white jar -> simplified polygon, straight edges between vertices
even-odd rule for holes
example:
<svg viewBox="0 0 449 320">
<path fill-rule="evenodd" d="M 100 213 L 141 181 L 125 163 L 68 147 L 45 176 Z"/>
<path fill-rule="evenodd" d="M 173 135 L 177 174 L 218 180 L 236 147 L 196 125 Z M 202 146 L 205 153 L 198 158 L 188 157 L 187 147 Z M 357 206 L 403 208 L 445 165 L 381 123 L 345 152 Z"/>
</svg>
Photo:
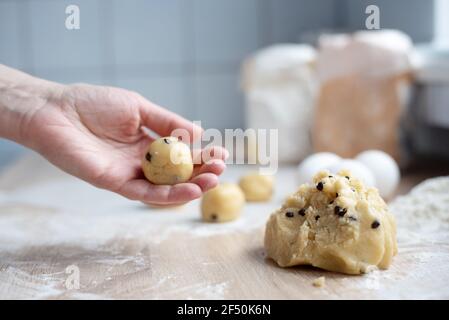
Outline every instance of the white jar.
<svg viewBox="0 0 449 320">
<path fill-rule="evenodd" d="M 315 67 L 316 53 L 310 45 L 290 44 L 281 44 L 266 48 L 258 52 L 247 60 L 244 65 L 242 83 L 245 94 L 246 106 L 246 128 L 261 129 L 278 129 L 278 159 L 280 163 L 296 163 L 311 152 L 310 131 L 312 112 L 316 87 Z"/>
<path fill-rule="evenodd" d="M 439 48 L 435 45 L 419 46 L 415 51 L 414 57 L 416 84 L 419 89 L 417 93 L 420 96 L 416 97 L 421 100 L 421 104 L 417 110 L 427 124 L 439 127 L 449 128 L 449 48 Z"/>
<path fill-rule="evenodd" d="M 449 158 L 449 150 L 447 141 L 449 141 L 449 47 L 439 47 L 435 44 L 428 44 L 417 47 L 414 53 L 414 61 L 415 76 L 414 93 L 405 128 L 409 151 L 414 154 L 443 156 Z"/>
</svg>

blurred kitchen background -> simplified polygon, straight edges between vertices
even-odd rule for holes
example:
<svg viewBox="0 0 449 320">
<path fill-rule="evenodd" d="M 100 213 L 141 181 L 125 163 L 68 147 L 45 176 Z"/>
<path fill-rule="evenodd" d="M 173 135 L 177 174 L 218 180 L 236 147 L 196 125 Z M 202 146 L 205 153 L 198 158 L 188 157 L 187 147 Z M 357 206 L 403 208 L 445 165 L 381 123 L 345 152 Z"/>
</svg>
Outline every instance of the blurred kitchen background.
<svg viewBox="0 0 449 320">
<path fill-rule="evenodd" d="M 248 122 L 240 76 L 243 61 L 260 49 L 277 43 L 314 43 L 317 34 L 324 30 L 342 30 L 347 32 L 365 29 L 366 6 L 374 4 L 380 7 L 380 25 L 382 29 L 397 29 L 407 34 L 416 45 L 448 38 L 449 11 L 446 0 L 369 0 L 193 0 L 14 0 L 0 0 L 0 63 L 23 70 L 39 77 L 65 83 L 82 82 L 118 86 L 137 91 L 149 99 L 192 120 L 201 119 L 204 127 L 227 128 L 244 128 Z M 23 153 L 22 147 L 0 139 L 0 168 Z M 81 30 L 65 29 L 65 8 L 71 4 L 79 5 L 81 15 Z M 443 111 L 448 115 L 449 90 L 437 92 L 438 101 L 446 101 Z M 449 140 L 440 135 L 440 149 L 448 148 Z M 449 125 L 430 130 L 445 131 Z M 428 131 L 423 131 L 422 136 L 425 141 Z M 447 82 L 436 86 L 449 86 Z"/>
</svg>

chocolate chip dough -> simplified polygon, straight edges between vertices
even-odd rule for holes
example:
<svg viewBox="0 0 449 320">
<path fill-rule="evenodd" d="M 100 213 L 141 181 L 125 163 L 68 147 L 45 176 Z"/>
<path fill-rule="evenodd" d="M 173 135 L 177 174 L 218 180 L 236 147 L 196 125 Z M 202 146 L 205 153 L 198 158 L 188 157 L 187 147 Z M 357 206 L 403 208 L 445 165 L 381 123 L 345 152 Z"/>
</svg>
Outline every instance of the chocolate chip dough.
<svg viewBox="0 0 449 320">
<path fill-rule="evenodd" d="M 142 159 L 142 169 L 146 178 L 152 183 L 160 185 L 172 185 L 188 181 L 191 178 L 193 170 L 193 163 L 191 153 L 188 146 L 174 137 L 163 137 L 156 140 L 150 144 Z"/>
<path fill-rule="evenodd" d="M 205 193 L 202 199 L 201 207 L 202 219 L 207 222 L 225 222 L 234 220 L 238 218 L 245 203 L 245 197 L 238 185 L 230 183 L 223 183 Z"/>
<path fill-rule="evenodd" d="M 322 171 L 315 176 L 312 183 L 304 184 L 300 186 L 299 190 L 288 198 L 280 209 L 272 214 L 267 223 L 265 235 L 265 248 L 269 257 L 276 261 L 279 266 L 284 267 L 296 265 L 312 265 L 323 269 L 350 274 L 358 274 L 368 272 L 374 268 L 387 269 L 391 263 L 392 258 L 397 252 L 395 219 L 375 188 L 367 188 L 347 171 L 343 171 L 336 175 L 332 175 L 326 171 Z"/>
</svg>

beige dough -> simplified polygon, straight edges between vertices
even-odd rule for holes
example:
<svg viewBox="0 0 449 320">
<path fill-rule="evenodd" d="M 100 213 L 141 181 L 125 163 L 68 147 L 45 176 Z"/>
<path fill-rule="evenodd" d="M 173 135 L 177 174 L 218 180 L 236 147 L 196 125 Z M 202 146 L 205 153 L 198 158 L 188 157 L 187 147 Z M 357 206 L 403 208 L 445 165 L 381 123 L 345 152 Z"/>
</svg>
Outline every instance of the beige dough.
<svg viewBox="0 0 449 320">
<path fill-rule="evenodd" d="M 323 287 L 325 284 L 325 278 L 326 277 L 322 276 L 320 277 L 319 277 L 313 280 L 312 285 L 315 287 Z"/>
<path fill-rule="evenodd" d="M 276 261 L 279 266 L 284 267 L 296 265 L 310 265 L 328 270 L 350 274 L 358 274 L 367 272 L 376 267 L 383 269 L 388 268 L 394 256 L 397 252 L 395 219 L 375 188 L 367 188 L 358 180 L 352 177 L 348 171 L 343 171 L 336 175 L 331 175 L 326 171 L 322 171 L 315 176 L 312 184 L 305 184 L 300 186 L 299 190 L 288 198 L 282 207 L 271 215 L 267 223 L 265 235 L 265 248 L 269 257 Z"/>
<path fill-rule="evenodd" d="M 191 153 L 188 146 L 174 137 L 163 137 L 156 140 L 150 144 L 142 159 L 142 167 L 145 177 L 152 183 L 160 185 L 172 185 L 188 181 L 191 178 L 193 170 L 193 163 Z"/>
<path fill-rule="evenodd" d="M 240 179 L 239 185 L 243 192 L 247 201 L 268 201 L 272 198 L 274 180 L 273 176 L 261 175 L 256 173 L 252 173 L 245 176 Z"/>
<path fill-rule="evenodd" d="M 239 217 L 245 202 L 245 198 L 243 193 L 237 184 L 223 183 L 205 193 L 202 199 L 201 208 L 202 217 L 203 221 L 212 222 L 225 222 L 237 219 Z"/>
</svg>

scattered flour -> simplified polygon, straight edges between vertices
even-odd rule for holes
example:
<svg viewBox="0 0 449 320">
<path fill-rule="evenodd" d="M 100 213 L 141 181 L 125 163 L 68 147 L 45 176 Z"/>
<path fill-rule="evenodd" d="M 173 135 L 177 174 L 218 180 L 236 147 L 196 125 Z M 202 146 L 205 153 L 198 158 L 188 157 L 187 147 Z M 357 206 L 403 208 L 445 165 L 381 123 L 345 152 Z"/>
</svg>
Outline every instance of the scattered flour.
<svg viewBox="0 0 449 320">
<path fill-rule="evenodd" d="M 223 224 L 207 224 L 200 221 L 198 200 L 181 207 L 168 209 L 155 209 L 130 201 L 112 193 L 98 189 L 76 179 L 66 179 L 8 191 L 0 192 L 0 252 L 9 252 L 33 246 L 70 245 L 99 251 L 106 246 L 113 249 L 114 239 L 129 239 L 158 244 L 176 233 L 186 233 L 194 237 L 203 237 L 226 233 L 247 232 L 263 228 L 270 213 L 280 206 L 285 195 L 295 190 L 295 186 L 288 184 L 278 185 L 275 200 L 269 203 L 246 205 L 240 220 Z M 401 291 L 402 287 L 422 287 L 424 278 L 432 263 L 432 272 L 448 273 L 449 253 L 444 249 L 439 252 L 426 252 L 425 246 L 430 243 L 449 246 L 449 176 L 426 181 L 416 187 L 407 195 L 396 199 L 389 205 L 397 220 L 398 228 L 399 256 L 410 262 L 410 269 L 404 272 L 374 271 L 362 277 L 344 277 L 337 280 L 362 294 L 367 290 L 381 298 L 439 298 L 441 292 L 447 292 L 447 283 L 429 283 L 427 293 Z M 11 298 L 49 298 L 63 294 L 60 281 L 53 275 L 42 274 L 34 276 L 12 266 L 0 271 L 0 296 L 7 296 Z M 198 283 L 179 287 L 174 276 L 162 277 L 156 285 L 142 290 L 157 291 L 158 286 L 173 286 L 173 292 L 185 291 L 186 297 L 218 299 L 224 298 L 230 283 Z M 120 266 L 129 263 L 141 268 L 146 264 L 138 248 L 112 258 L 103 257 L 95 262 L 107 266 Z M 106 298 L 90 293 L 77 292 L 68 297 L 85 299 Z M 11 297 L 7 294 L 13 286 L 22 286 L 24 295 L 18 297 Z M 286 177 L 278 177 L 280 181 L 290 181 L 291 172 L 286 172 Z M 168 289 L 165 296 L 154 296 L 154 298 L 170 298 Z M 334 279 L 329 279 L 329 288 Z M 422 250 L 415 250 L 422 245 Z M 324 287 L 322 292 L 329 291 Z"/>
<path fill-rule="evenodd" d="M 221 283 L 203 286 L 195 290 L 194 289 L 194 294 L 200 297 L 203 296 L 207 296 L 209 300 L 210 299 L 216 300 L 217 299 L 224 299 L 225 297 L 225 291 L 228 285 L 226 282 L 222 282 L 224 283 Z"/>
<path fill-rule="evenodd" d="M 402 226 L 412 227 L 421 230 L 422 226 L 432 222 L 438 222 L 437 225 L 440 228 L 449 229 L 449 177 L 440 177 L 426 180 L 411 190 L 409 194 L 399 197 L 393 201 L 390 205 L 391 210 L 395 212 L 398 222 Z"/>
<path fill-rule="evenodd" d="M 0 194 L 0 250 L 14 250 L 25 246 L 36 245 L 75 244 L 92 248 L 100 246 L 114 239 L 142 239 L 154 243 L 159 243 L 177 232 L 186 232 L 194 236 L 201 237 L 232 232 L 247 232 L 264 226 L 267 216 L 279 205 L 276 203 L 247 205 L 241 219 L 233 222 L 220 224 L 202 223 L 199 217 L 199 201 L 197 200 L 178 208 L 164 209 L 149 208 L 139 203 L 133 202 L 113 193 L 95 188 L 81 181 L 75 180 L 48 183 Z"/>
<path fill-rule="evenodd" d="M 449 241 L 449 177 L 438 177 L 423 182 L 411 190 L 409 194 L 396 198 L 393 202 L 389 204 L 391 210 L 395 215 L 398 227 L 398 241 L 403 244 L 410 243 Z"/>
<path fill-rule="evenodd" d="M 41 274 L 35 275 L 31 275 L 19 269 L 12 267 L 8 267 L 0 273 L 0 296 L 6 296 L 10 299 L 45 299 L 60 295 L 63 291 L 62 282 L 57 280 L 51 275 Z M 20 296 L 11 295 L 11 293 L 19 292 L 19 290 L 12 290 L 12 288 L 20 288 Z"/>
</svg>

